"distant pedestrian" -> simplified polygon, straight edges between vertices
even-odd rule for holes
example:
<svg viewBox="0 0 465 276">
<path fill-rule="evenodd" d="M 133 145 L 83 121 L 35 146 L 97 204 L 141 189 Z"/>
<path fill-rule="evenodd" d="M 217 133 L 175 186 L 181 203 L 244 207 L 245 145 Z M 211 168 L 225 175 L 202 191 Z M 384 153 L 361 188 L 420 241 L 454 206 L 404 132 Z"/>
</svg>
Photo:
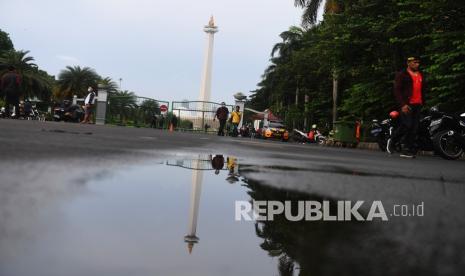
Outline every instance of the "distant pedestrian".
<svg viewBox="0 0 465 276">
<path fill-rule="evenodd" d="M 21 79 L 20 75 L 16 71 L 14 66 L 8 66 L 8 72 L 3 75 L 0 82 L 0 89 L 5 95 L 5 115 L 6 117 L 10 116 L 10 105 L 13 105 L 15 109 L 15 116 L 18 117 L 20 112 L 19 107 L 20 89 L 21 83 Z"/>
<path fill-rule="evenodd" d="M 231 117 L 230 120 L 233 126 L 232 135 L 233 137 L 237 137 L 238 135 L 238 127 L 241 121 L 242 114 L 240 111 L 240 107 L 238 106 L 236 106 L 236 110 L 231 113 Z"/>
<path fill-rule="evenodd" d="M 150 126 L 152 128 L 157 128 L 157 120 L 158 114 L 157 116 L 154 112 L 151 117 L 151 121 Z"/>
<path fill-rule="evenodd" d="M 388 140 L 387 151 L 392 153 L 392 146 L 399 138 L 403 149 L 402 150 L 401 157 L 415 157 L 416 151 L 414 148 L 414 141 L 418 130 L 420 119 L 420 111 L 425 102 L 425 80 L 423 75 L 419 69 L 420 59 L 415 57 L 409 57 L 407 60 L 407 68 L 396 74 L 394 89 L 395 98 L 399 106 L 401 112 L 400 121 L 401 124 L 398 130 L 393 134 L 392 138 Z"/>
<path fill-rule="evenodd" d="M 224 136 L 224 129 L 228 118 L 229 112 L 228 108 L 225 106 L 225 102 L 222 102 L 221 105 L 222 106 L 218 108 L 214 117 L 213 121 L 215 121 L 216 118 L 218 118 L 220 124 L 217 135 L 220 136 Z"/>
<path fill-rule="evenodd" d="M 178 119 L 175 114 L 172 114 L 171 120 L 170 123 L 172 127 L 173 131 L 174 130 L 177 128 L 178 120 Z"/>
<path fill-rule="evenodd" d="M 85 115 L 83 121 L 80 122 L 82 123 L 86 123 L 91 124 L 92 122 L 92 115 L 95 103 L 96 98 L 96 94 L 91 86 L 90 88 L 89 86 L 88 91 L 89 92 L 84 102 L 85 106 Z"/>
<path fill-rule="evenodd" d="M 28 118 L 31 116 L 32 116 L 33 111 L 31 110 L 33 109 L 32 104 L 29 99 L 26 99 L 24 102 L 23 108 L 24 110 L 24 115 L 27 119 Z"/>
</svg>

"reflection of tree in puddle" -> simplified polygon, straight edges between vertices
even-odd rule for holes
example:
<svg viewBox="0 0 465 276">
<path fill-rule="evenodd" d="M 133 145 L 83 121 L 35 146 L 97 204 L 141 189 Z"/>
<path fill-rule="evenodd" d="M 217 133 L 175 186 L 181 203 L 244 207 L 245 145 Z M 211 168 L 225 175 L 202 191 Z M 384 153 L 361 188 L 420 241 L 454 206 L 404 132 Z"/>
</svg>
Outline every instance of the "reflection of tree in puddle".
<svg viewBox="0 0 465 276">
<path fill-rule="evenodd" d="M 335 221 L 289 221 L 284 214 L 274 216 L 274 221 L 260 221 L 255 223 L 255 231 L 258 238 L 262 239 L 260 247 L 272 257 L 277 258 L 279 275 L 407 275 L 415 274 L 427 275 L 432 266 L 419 255 L 409 258 L 405 256 L 410 248 L 404 244 L 398 234 L 390 235 L 397 225 L 379 222 Z M 211 155 L 195 160 L 187 160 L 179 162 L 178 166 L 193 170 L 188 232 L 184 239 L 190 253 L 199 239 L 196 232 L 203 173 L 208 170 L 227 170 L 228 174 L 227 180 L 231 183 L 242 181 L 252 201 L 292 201 L 292 215 L 297 215 L 297 205 L 299 201 L 329 202 L 330 210 L 330 215 L 336 215 L 337 199 L 290 190 L 286 190 L 265 184 L 255 179 L 271 171 L 275 173 L 284 169 L 274 168 L 252 167 L 241 163 L 239 167 L 237 158 L 230 156 L 225 158 L 221 155 Z M 358 210 L 365 219 L 367 210 L 362 209 Z"/>
<path fill-rule="evenodd" d="M 355 221 L 307 221 L 303 220 L 293 222 L 286 219 L 285 214 L 275 216 L 273 221 L 259 221 L 255 223 L 256 235 L 263 240 L 260 246 L 263 250 L 267 251 L 270 256 L 278 258 L 278 267 L 279 275 L 435 275 L 443 269 L 438 264 L 441 258 L 434 254 L 425 253 L 426 248 L 442 251 L 439 245 L 431 246 L 423 243 L 423 248 L 417 248 L 413 245 L 417 242 L 409 239 L 417 239 L 414 235 L 407 239 L 403 236 L 408 234 L 399 229 L 405 229 L 404 225 L 393 220 L 388 222 L 372 221 L 359 222 Z M 294 203 L 291 209 L 293 215 L 297 214 L 297 201 L 329 201 L 332 216 L 338 211 L 332 206 L 337 206 L 336 200 L 317 195 L 282 189 L 267 185 L 250 177 L 246 173 L 243 177 L 244 186 L 249 189 L 248 193 L 253 201 L 290 201 Z M 366 218 L 366 212 L 359 210 L 363 217 Z"/>
<path fill-rule="evenodd" d="M 261 248 L 268 252 L 270 256 L 279 258 L 278 269 L 281 275 L 294 275 L 294 270 L 299 270 L 299 275 L 335 275 L 341 272 L 339 266 L 344 267 L 344 271 L 357 270 L 363 268 L 357 260 L 352 268 L 348 260 L 352 259 L 348 254 L 347 245 L 355 243 L 359 233 L 368 231 L 368 225 L 355 222 L 299 221 L 291 222 L 282 214 L 274 217 L 274 221 L 260 221 L 255 224 L 256 233 L 258 237 L 262 238 Z M 254 201 L 259 201 L 263 200 L 290 201 L 294 203 L 291 210 L 293 214 L 297 214 L 297 202 L 308 200 L 323 202 L 323 200 L 329 201 L 331 206 L 336 206 L 335 200 L 287 190 L 283 190 L 267 186 L 255 181 L 248 179 L 245 185 L 250 189 L 248 193 Z M 351 247 L 349 251 L 356 249 Z"/>
</svg>

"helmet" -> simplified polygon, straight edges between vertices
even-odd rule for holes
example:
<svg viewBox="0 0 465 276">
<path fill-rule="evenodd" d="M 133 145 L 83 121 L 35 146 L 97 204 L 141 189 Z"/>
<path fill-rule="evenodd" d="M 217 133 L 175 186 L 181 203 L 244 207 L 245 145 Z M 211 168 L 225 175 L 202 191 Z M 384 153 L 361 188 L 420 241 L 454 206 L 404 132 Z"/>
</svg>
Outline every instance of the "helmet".
<svg viewBox="0 0 465 276">
<path fill-rule="evenodd" d="M 399 112 L 397 111 L 392 111 L 393 112 L 390 112 L 389 116 L 391 117 L 389 118 L 395 119 L 399 117 Z"/>
<path fill-rule="evenodd" d="M 312 126 L 312 129 L 316 129 L 317 127 L 316 123 L 315 125 L 314 123 Z"/>
</svg>

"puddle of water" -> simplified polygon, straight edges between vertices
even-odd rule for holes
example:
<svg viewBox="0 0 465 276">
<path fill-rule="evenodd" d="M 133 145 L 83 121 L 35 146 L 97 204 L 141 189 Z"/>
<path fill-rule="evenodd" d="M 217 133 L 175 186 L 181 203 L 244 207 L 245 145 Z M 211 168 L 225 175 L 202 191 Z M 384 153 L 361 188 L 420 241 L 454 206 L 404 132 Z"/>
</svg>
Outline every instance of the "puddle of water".
<svg viewBox="0 0 465 276">
<path fill-rule="evenodd" d="M 304 201 L 327 201 L 334 205 L 337 199 L 303 191 L 306 184 L 320 178 L 328 180 L 327 173 L 343 178 L 368 179 L 379 175 L 365 175 L 334 169 L 303 169 L 281 166 L 256 166 L 241 164 L 235 157 L 206 156 L 183 158 L 106 170 L 93 175 L 87 174 L 63 183 L 46 178 L 23 185 L 12 185 L 1 190 L 0 197 L 0 276 L 33 275 L 135 275 L 405 275 L 406 271 L 424 276 L 432 272 L 456 272 L 464 263 L 460 258 L 464 241 L 457 238 L 457 227 L 455 218 L 439 211 L 427 218 L 415 218 L 393 221 L 389 223 L 306 221 L 291 222 L 281 215 L 270 222 L 235 221 L 235 202 L 255 200 Z M 263 179 L 277 178 L 286 171 L 284 179 L 294 185 L 294 189 L 264 184 Z M 290 175 L 301 172 L 300 181 Z M 253 178 L 254 173 L 261 177 Z"/>
<path fill-rule="evenodd" d="M 276 258 L 271 258 L 259 246 L 260 240 L 255 234 L 253 222 L 235 222 L 234 217 L 234 201 L 239 200 L 249 200 L 248 196 L 238 177 L 231 175 L 226 164 L 216 174 L 209 161 L 185 160 L 181 161 L 171 160 L 162 164 L 138 166 L 115 172 L 107 177 L 90 180 L 84 183 L 82 179 L 72 184 L 66 183 L 62 185 L 75 185 L 76 195 L 34 211 L 32 215 L 34 223 L 25 224 L 25 230 L 10 217 L 7 221 L 10 225 L 0 239 L 0 275 L 172 275 L 272 275 L 276 268 Z M 230 183 L 232 177 L 238 182 Z"/>
</svg>

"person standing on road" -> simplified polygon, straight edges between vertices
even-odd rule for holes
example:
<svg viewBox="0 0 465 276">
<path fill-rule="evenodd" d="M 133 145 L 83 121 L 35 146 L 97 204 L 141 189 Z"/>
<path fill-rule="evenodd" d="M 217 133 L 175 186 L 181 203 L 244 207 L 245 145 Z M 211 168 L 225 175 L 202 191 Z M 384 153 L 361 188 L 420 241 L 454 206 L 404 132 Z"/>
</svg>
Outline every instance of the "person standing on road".
<svg viewBox="0 0 465 276">
<path fill-rule="evenodd" d="M 222 106 L 218 108 L 215 115 L 213 119 L 214 122 L 217 117 L 218 119 L 220 124 L 219 129 L 217 135 L 220 136 L 224 136 L 224 128 L 226 124 L 227 118 L 228 120 L 229 111 L 227 107 L 225 106 L 225 102 L 222 102 L 221 105 Z"/>
<path fill-rule="evenodd" d="M 154 113 L 152 113 L 151 119 L 150 128 L 157 128 L 157 123 L 158 115 Z"/>
<path fill-rule="evenodd" d="M 15 116 L 18 117 L 19 115 L 19 103 L 20 93 L 21 79 L 20 75 L 16 71 L 15 66 L 8 66 L 8 72 L 3 75 L 0 81 L 0 89 L 5 95 L 5 114 L 7 118 L 10 114 L 10 105 L 13 105 L 15 109 Z"/>
<path fill-rule="evenodd" d="M 420 61 L 418 57 L 409 57 L 407 60 L 407 68 L 396 74 L 394 86 L 394 92 L 395 98 L 400 109 L 400 127 L 388 141 L 387 148 L 388 152 L 392 153 L 392 145 L 400 139 L 402 146 L 402 150 L 401 157 L 406 157 L 411 158 L 415 157 L 414 141 L 419 127 L 421 109 L 425 101 L 425 80 L 423 75 L 419 69 Z"/>
<path fill-rule="evenodd" d="M 232 136 L 237 137 L 238 133 L 238 125 L 239 125 L 241 120 L 242 114 L 240 111 L 240 107 L 238 106 L 236 106 L 236 110 L 231 113 L 231 117 L 230 119 L 233 126 L 232 135 Z"/>
<path fill-rule="evenodd" d="M 89 86 L 88 91 L 89 92 L 84 102 L 85 106 L 85 116 L 82 122 L 80 123 L 86 123 L 90 124 L 92 120 L 92 118 L 93 108 L 95 104 L 95 100 L 96 94 L 91 86 L 90 88 Z"/>
</svg>

